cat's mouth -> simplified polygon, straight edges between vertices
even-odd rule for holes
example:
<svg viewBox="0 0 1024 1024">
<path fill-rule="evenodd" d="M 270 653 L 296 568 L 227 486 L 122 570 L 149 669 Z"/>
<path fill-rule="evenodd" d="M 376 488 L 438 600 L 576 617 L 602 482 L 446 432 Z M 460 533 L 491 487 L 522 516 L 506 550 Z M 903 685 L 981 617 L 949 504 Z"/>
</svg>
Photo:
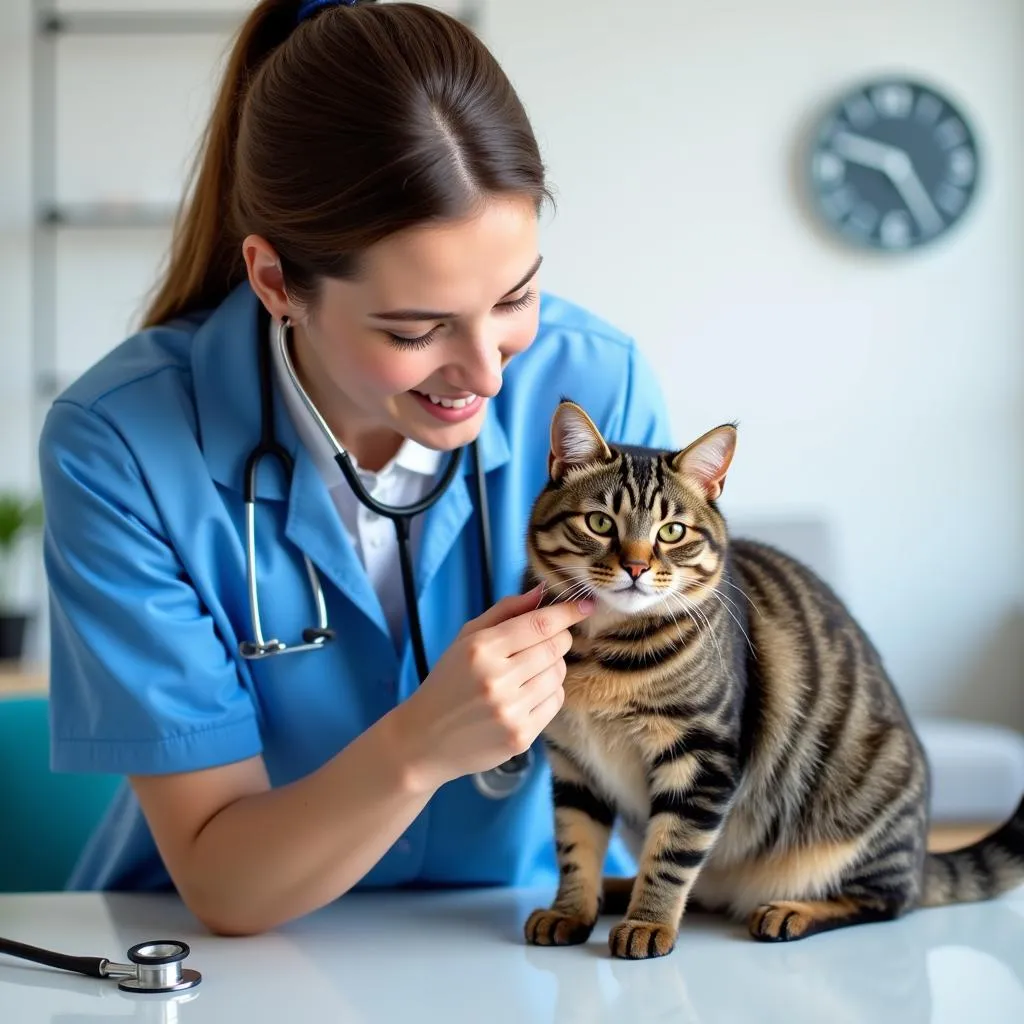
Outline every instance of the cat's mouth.
<svg viewBox="0 0 1024 1024">
<path fill-rule="evenodd" d="M 613 588 L 612 592 L 619 593 L 635 592 L 648 597 L 652 592 L 647 585 L 642 579 L 637 579 L 618 587 Z"/>
<path fill-rule="evenodd" d="M 664 600 L 663 596 L 650 590 L 638 580 L 626 585 L 613 589 L 598 589 L 594 595 L 607 606 L 616 611 L 627 614 L 636 614 L 649 610 Z"/>
</svg>

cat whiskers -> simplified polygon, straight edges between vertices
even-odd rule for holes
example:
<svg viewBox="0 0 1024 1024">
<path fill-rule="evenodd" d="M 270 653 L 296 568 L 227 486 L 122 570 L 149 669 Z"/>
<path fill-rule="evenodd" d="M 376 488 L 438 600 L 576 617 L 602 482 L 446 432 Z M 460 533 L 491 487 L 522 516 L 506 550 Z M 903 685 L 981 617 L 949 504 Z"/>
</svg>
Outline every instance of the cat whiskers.
<svg viewBox="0 0 1024 1024">
<path fill-rule="evenodd" d="M 715 587 L 712 587 L 698 581 L 689 580 L 688 583 L 703 591 L 709 592 L 722 606 L 732 618 L 746 640 L 749 647 L 752 653 L 757 654 L 750 638 L 743 626 L 734 610 L 735 606 L 729 607 L 733 602 L 725 603 L 728 599 L 723 595 L 719 593 Z"/>
<path fill-rule="evenodd" d="M 748 601 L 752 610 L 756 612 L 760 618 L 763 614 L 762 611 L 749 595 L 740 587 L 734 583 L 723 578 L 720 578 L 717 585 L 729 587 L 735 590 L 741 596 Z"/>
<path fill-rule="evenodd" d="M 594 592 L 585 582 L 581 582 L 574 585 L 567 593 L 561 592 L 555 596 L 560 601 L 569 602 L 592 596 Z"/>
<path fill-rule="evenodd" d="M 574 566 L 560 567 L 556 567 L 544 570 L 553 575 L 563 575 L 574 581 L 584 577 L 587 571 L 585 567 L 578 567 Z"/>
<path fill-rule="evenodd" d="M 694 622 L 697 629 L 699 637 L 703 643 L 703 634 L 700 627 L 700 619 L 707 626 L 709 634 L 714 644 L 718 654 L 721 668 L 725 672 L 724 657 L 713 626 L 707 616 L 699 606 L 693 603 L 683 594 L 673 591 L 668 594 L 666 600 L 680 602 L 685 613 Z"/>
<path fill-rule="evenodd" d="M 684 607 L 689 605 L 693 614 L 700 616 L 708 627 L 708 631 L 714 644 L 719 657 L 720 665 L 724 673 L 725 669 L 723 654 L 714 626 L 711 622 L 706 612 L 697 604 L 684 595 L 677 595 L 684 603 Z"/>
<path fill-rule="evenodd" d="M 586 570 L 578 567 L 557 567 L 550 569 L 545 569 L 546 573 L 552 576 L 561 576 L 566 578 L 558 581 L 558 585 L 565 583 L 576 583 L 586 578 L 585 577 Z"/>
<path fill-rule="evenodd" d="M 691 578 L 686 578 L 687 587 L 692 586 L 705 590 L 717 590 L 717 585 L 726 582 L 720 578 L 714 587 L 710 586 L 702 581 Z M 718 595 L 728 602 L 733 609 L 738 613 L 739 609 L 733 600 L 725 594 Z"/>
<path fill-rule="evenodd" d="M 574 577 L 554 591 L 555 600 L 568 602 L 595 595 L 595 591 L 588 580 Z"/>
</svg>

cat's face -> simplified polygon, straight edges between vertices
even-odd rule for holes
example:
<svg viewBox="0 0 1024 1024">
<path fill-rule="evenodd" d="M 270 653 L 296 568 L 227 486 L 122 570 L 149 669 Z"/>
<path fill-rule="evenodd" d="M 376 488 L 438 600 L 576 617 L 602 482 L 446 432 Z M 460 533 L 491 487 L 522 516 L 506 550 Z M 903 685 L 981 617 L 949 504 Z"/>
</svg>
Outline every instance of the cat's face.
<svg viewBox="0 0 1024 1024">
<path fill-rule="evenodd" d="M 608 610 L 627 615 L 686 611 L 702 601 L 722 569 L 727 540 L 724 519 L 712 504 L 721 492 L 735 446 L 736 432 L 731 424 L 713 429 L 682 451 L 671 453 L 609 446 L 584 411 L 572 402 L 562 401 L 552 419 L 549 484 L 534 503 L 528 533 L 529 566 L 556 599 L 568 600 L 591 595 Z"/>
</svg>

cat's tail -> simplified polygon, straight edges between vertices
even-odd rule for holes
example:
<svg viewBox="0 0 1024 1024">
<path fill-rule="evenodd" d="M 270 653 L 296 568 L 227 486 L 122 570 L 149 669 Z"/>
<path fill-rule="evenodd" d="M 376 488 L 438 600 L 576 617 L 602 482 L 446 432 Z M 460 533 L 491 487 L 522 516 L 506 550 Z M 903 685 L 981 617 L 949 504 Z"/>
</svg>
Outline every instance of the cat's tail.
<svg viewBox="0 0 1024 1024">
<path fill-rule="evenodd" d="M 949 852 L 928 854 L 925 863 L 922 906 L 938 906 L 991 899 L 1024 884 L 1024 798 L 1012 817 L 995 832 L 964 848 Z"/>
</svg>

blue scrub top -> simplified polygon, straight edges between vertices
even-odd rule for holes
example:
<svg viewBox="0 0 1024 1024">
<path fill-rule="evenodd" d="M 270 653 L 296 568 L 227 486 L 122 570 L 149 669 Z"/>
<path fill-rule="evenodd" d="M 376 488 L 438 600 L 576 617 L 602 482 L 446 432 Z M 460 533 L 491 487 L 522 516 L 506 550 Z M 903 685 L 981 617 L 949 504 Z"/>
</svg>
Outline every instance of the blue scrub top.
<svg viewBox="0 0 1024 1024">
<path fill-rule="evenodd" d="M 397 653 L 376 595 L 323 483 L 279 401 L 274 401 L 278 438 L 296 461 L 290 486 L 272 459 L 260 471 L 257 517 L 259 595 L 266 634 L 291 641 L 316 619 L 300 552 L 306 552 L 321 573 L 330 621 L 338 637 L 322 651 L 244 661 L 237 652 L 239 641 L 252 638 L 246 581 L 243 466 L 260 433 L 257 298 L 244 283 L 211 313 L 144 330 L 120 344 L 53 402 L 41 436 L 40 461 L 46 515 L 44 556 L 50 586 L 52 767 L 55 771 L 128 774 L 190 772 L 262 754 L 274 787 L 313 772 L 414 690 L 419 681 L 407 635 Z M 525 562 L 524 537 L 530 506 L 546 480 L 551 415 L 563 394 L 581 404 L 611 441 L 671 448 L 670 422 L 654 374 L 630 339 L 575 304 L 544 294 L 536 341 L 508 364 L 501 393 L 490 402 L 479 441 L 490 507 L 496 599 L 518 591 Z M 520 791 L 503 801 L 481 796 L 468 777 L 446 784 L 358 887 L 454 885 L 552 885 L 556 879 L 549 772 L 538 740 L 537 765 Z M 465 622 L 483 611 L 474 505 L 467 457 L 452 486 L 426 516 L 415 571 L 427 657 L 433 666 Z M 71 889 L 149 890 L 173 888 L 133 794 L 125 782 L 67 882 Z M 634 863 L 616 838 L 606 866 L 613 873 L 630 874 Z"/>
</svg>

